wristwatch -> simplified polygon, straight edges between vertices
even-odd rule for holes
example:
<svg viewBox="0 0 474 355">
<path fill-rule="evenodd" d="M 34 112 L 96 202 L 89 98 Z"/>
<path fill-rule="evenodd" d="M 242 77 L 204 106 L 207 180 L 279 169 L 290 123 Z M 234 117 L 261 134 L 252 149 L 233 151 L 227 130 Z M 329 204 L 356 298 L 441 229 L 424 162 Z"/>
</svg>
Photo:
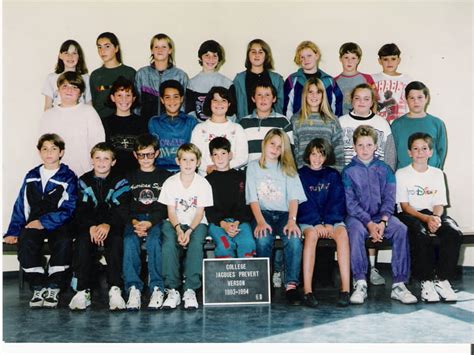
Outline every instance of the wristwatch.
<svg viewBox="0 0 474 355">
<path fill-rule="evenodd" d="M 388 221 L 382 219 L 381 222 L 384 223 L 385 227 L 385 229 L 388 225 Z"/>
</svg>

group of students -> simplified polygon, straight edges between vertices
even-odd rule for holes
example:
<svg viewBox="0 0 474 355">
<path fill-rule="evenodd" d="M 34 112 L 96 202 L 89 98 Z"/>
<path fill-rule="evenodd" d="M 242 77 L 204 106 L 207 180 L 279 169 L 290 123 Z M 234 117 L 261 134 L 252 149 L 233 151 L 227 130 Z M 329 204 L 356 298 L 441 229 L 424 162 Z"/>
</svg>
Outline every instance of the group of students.
<svg viewBox="0 0 474 355">
<path fill-rule="evenodd" d="M 122 64 L 118 38 L 109 32 L 99 35 L 96 44 L 104 65 L 88 77 L 82 50 L 76 41 L 67 41 L 61 46 L 56 73 L 49 75 L 43 91 L 46 98 L 38 148 L 43 164 L 28 172 L 14 207 L 11 223 L 3 241 L 19 244 L 18 257 L 34 291 L 30 307 L 57 307 L 59 291 L 66 287 L 72 259 L 78 290 L 69 305 L 71 309 L 86 309 L 90 304 L 97 247 L 105 247 L 110 309 L 140 309 L 144 284 L 141 278 L 141 240 L 146 240 L 150 309 L 175 308 L 183 301 L 185 308 L 198 308 L 195 290 L 200 289 L 204 238 L 209 234 L 216 243 L 216 257 L 272 257 L 276 235 L 283 240 L 283 255 L 275 255 L 274 270 L 283 273 L 287 300 L 292 304 L 299 303 L 300 270 L 303 266 L 304 304 L 312 308 L 318 305 L 311 288 L 318 238 L 332 238 L 336 241 L 341 283 L 338 306 L 363 303 L 367 296 L 367 273 L 373 285 L 386 283 L 375 267 L 375 250 L 366 255 L 365 240 L 392 240 L 392 298 L 408 304 L 418 300 L 406 287 L 412 265 L 414 275 L 422 281 L 421 299 L 428 302 L 457 300 L 448 279 L 453 279 L 462 235 L 455 222 L 443 212 L 447 202 L 442 167 L 446 154 L 446 133 L 443 121 L 425 112 L 429 99 L 428 87 L 397 72 L 401 52 L 395 44 L 383 45 L 378 54 L 384 72 L 373 76 L 357 72 L 362 53 L 357 43 L 346 43 L 339 49 L 343 72 L 334 79 L 317 67 L 322 53 L 314 43 L 306 40 L 297 47 L 294 61 L 301 68 L 285 80 L 274 72 L 270 47 L 261 39 L 252 40 L 247 47 L 246 70 L 231 81 L 217 71 L 224 61 L 223 48 L 212 39 L 201 44 L 198 53 L 202 71 L 189 81 L 185 73 L 174 66 L 172 40 L 162 33 L 151 38 L 151 64 L 137 71 Z M 41 249 L 45 235 L 50 245 L 51 255 L 47 276 L 42 264 Z M 435 233 L 441 237 L 440 252 L 436 260 L 429 234 Z M 354 292 L 350 295 L 350 273 L 352 269 Z M 129 294 L 127 303 L 122 296 L 123 288 Z"/>
</svg>

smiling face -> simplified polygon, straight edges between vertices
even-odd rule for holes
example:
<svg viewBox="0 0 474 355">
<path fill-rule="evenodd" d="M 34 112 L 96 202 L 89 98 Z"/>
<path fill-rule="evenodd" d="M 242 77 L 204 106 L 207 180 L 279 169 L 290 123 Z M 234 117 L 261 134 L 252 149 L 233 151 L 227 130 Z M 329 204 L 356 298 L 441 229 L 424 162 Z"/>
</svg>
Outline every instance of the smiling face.
<svg viewBox="0 0 474 355">
<path fill-rule="evenodd" d="M 367 89 L 360 88 L 355 91 L 353 97 L 352 102 L 352 106 L 355 113 L 360 116 L 367 116 L 370 112 L 373 103 L 371 90 Z"/>
<path fill-rule="evenodd" d="M 59 168 L 60 163 L 60 159 L 64 156 L 64 150 L 62 150 L 51 141 L 44 141 L 39 151 L 40 158 L 43 162 L 46 169 L 51 170 Z"/>
<path fill-rule="evenodd" d="M 408 150 L 408 154 L 412 159 L 414 164 L 421 165 L 427 165 L 429 158 L 431 158 L 433 154 L 433 150 L 430 148 L 428 143 L 423 139 L 417 139 L 412 142 L 411 148 Z"/>
<path fill-rule="evenodd" d="M 131 111 L 131 107 L 136 98 L 130 89 L 126 90 L 127 89 L 120 89 L 110 96 L 111 100 L 115 103 L 117 116 L 129 116 Z"/>
<path fill-rule="evenodd" d="M 110 39 L 106 38 L 99 38 L 97 41 L 97 47 L 98 53 L 103 62 L 105 66 L 114 64 L 114 65 L 118 63 L 116 56 L 118 52 L 119 48 L 115 46 L 111 43 Z"/>
<path fill-rule="evenodd" d="M 360 136 L 357 140 L 354 146 L 354 149 L 358 158 L 363 161 L 369 161 L 373 159 L 375 151 L 377 150 L 377 146 L 374 142 L 373 138 L 369 136 Z"/>
<path fill-rule="evenodd" d="M 135 157 L 138 161 L 140 168 L 140 170 L 145 172 L 149 172 L 154 170 L 154 163 L 155 159 L 159 156 L 159 150 L 155 150 L 152 145 L 147 147 L 139 150 L 133 153 Z"/>
<path fill-rule="evenodd" d="M 60 106 L 63 107 L 71 107 L 77 105 L 80 95 L 81 95 L 80 88 L 75 85 L 69 83 L 69 82 L 65 81 L 59 86 L 58 91 L 59 95 L 61 99 L 61 103 Z"/>
<path fill-rule="evenodd" d="M 313 73 L 317 71 L 317 66 L 320 56 L 319 54 L 315 53 L 312 49 L 308 48 L 305 48 L 300 51 L 299 55 L 300 63 L 301 67 L 305 73 Z"/>
<path fill-rule="evenodd" d="M 309 160 L 311 169 L 314 170 L 319 170 L 323 167 L 324 163 L 326 160 L 326 156 L 323 155 L 318 149 L 314 148 L 309 156 Z"/>
<path fill-rule="evenodd" d="M 232 158 L 232 152 L 229 152 L 225 149 L 214 149 L 211 155 L 212 162 L 213 162 L 217 169 L 217 171 L 228 171 L 230 168 L 230 162 Z"/>
<path fill-rule="evenodd" d="M 214 72 L 219 63 L 219 58 L 217 53 L 211 52 L 209 51 L 207 52 L 201 56 L 202 66 L 204 72 Z"/>
<path fill-rule="evenodd" d="M 174 117 L 178 115 L 179 111 L 184 99 L 176 88 L 171 88 L 171 87 L 165 89 L 163 95 L 160 99 L 165 108 L 167 115 Z"/>
<path fill-rule="evenodd" d="M 311 112 L 319 112 L 321 103 L 322 102 L 323 92 L 320 90 L 318 88 L 315 84 L 313 84 L 309 86 L 308 91 L 306 98 L 306 102 L 309 107 L 310 107 Z"/>
<path fill-rule="evenodd" d="M 94 171 L 94 175 L 98 177 L 102 177 L 103 178 L 108 176 L 113 166 L 115 165 L 116 161 L 113 156 L 113 153 L 109 151 L 95 151 L 92 157 L 91 161 Z"/>
<path fill-rule="evenodd" d="M 211 100 L 210 108 L 212 113 L 212 117 L 225 117 L 228 110 L 230 106 L 230 104 L 227 99 L 221 97 L 218 93 L 214 93 L 213 97 Z"/>
<path fill-rule="evenodd" d="M 194 175 L 198 166 L 199 166 L 200 161 L 197 159 L 196 155 L 192 152 L 181 152 L 180 156 L 176 158 L 176 162 L 179 167 L 180 167 L 180 173 L 184 175 Z"/>
<path fill-rule="evenodd" d="M 172 50 L 168 43 L 165 39 L 156 39 L 156 37 L 153 41 L 153 44 L 151 49 L 151 53 L 155 62 L 160 62 L 167 63 L 168 59 L 172 52 Z"/>
<path fill-rule="evenodd" d="M 59 54 L 59 58 L 63 61 L 64 65 L 64 70 L 67 71 L 75 71 L 79 60 L 79 55 L 77 50 L 75 46 L 74 45 L 70 45 L 67 51 L 63 52 Z"/>
<path fill-rule="evenodd" d="M 407 96 L 407 102 L 409 109 L 410 113 L 416 115 L 423 115 L 425 114 L 425 110 L 428 102 L 428 96 L 427 98 L 422 90 L 412 90 L 414 89 L 410 90 Z"/>
<path fill-rule="evenodd" d="M 346 53 L 340 57 L 340 60 L 342 64 L 343 68 L 343 73 L 347 75 L 355 74 L 357 71 L 358 64 L 360 63 L 360 59 L 357 55 L 357 54 L 352 53 L 348 52 L 350 53 Z"/>
</svg>

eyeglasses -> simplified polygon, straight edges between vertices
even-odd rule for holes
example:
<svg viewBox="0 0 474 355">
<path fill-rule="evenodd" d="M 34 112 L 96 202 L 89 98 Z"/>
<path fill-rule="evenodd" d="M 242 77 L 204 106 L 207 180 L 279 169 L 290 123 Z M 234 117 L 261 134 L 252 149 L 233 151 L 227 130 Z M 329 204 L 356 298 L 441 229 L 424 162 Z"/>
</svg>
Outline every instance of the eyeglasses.
<svg viewBox="0 0 474 355">
<path fill-rule="evenodd" d="M 155 152 L 152 152 L 148 153 L 136 153 L 137 158 L 140 160 L 145 159 L 145 157 L 149 159 L 153 159 L 155 156 Z"/>
</svg>

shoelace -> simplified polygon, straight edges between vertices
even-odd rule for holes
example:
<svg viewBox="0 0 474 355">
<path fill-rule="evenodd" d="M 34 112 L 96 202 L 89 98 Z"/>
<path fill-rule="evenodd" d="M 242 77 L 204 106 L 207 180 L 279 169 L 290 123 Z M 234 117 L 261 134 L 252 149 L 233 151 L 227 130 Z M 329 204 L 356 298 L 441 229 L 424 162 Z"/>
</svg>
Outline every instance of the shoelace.
<svg viewBox="0 0 474 355">
<path fill-rule="evenodd" d="M 55 289 L 48 289 L 44 298 L 51 298 L 55 299 L 57 297 L 58 291 Z"/>
</svg>

